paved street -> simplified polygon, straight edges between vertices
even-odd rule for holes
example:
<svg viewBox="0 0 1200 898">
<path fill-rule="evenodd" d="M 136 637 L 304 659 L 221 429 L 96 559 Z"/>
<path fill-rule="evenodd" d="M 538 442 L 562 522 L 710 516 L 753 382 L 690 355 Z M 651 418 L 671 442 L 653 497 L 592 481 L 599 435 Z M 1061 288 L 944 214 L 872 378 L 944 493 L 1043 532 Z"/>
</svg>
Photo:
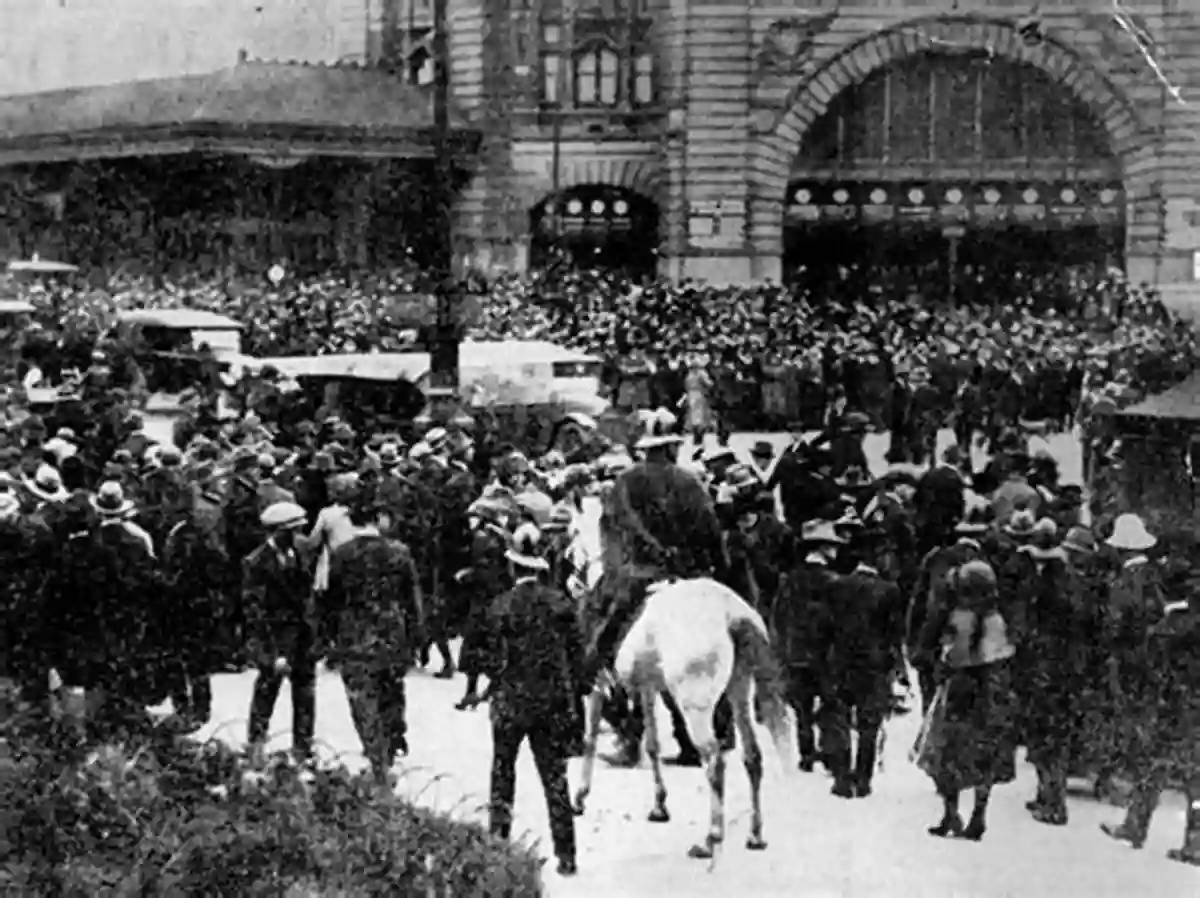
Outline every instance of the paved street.
<svg viewBox="0 0 1200 898">
<path fill-rule="evenodd" d="M 764 794 L 767 851 L 753 854 L 743 849 L 748 812 L 748 786 L 739 760 L 733 759 L 728 774 L 728 841 L 714 868 L 685 857 L 686 849 L 702 834 L 708 811 L 707 791 L 701 771 L 668 769 L 672 821 L 665 825 L 646 822 L 653 787 L 648 770 L 612 770 L 600 765 L 587 816 L 579 820 L 580 876 L 570 881 L 546 872 L 553 898 L 611 895 L 632 898 L 767 896 L 851 898 L 1061 898 L 1075 896 L 1126 898 L 1200 895 L 1200 870 L 1166 861 L 1163 854 L 1182 838 L 1183 808 L 1179 796 L 1171 796 L 1156 817 L 1148 845 L 1140 853 L 1109 841 L 1098 829 L 1099 822 L 1120 819 L 1122 811 L 1081 795 L 1071 802 L 1071 823 L 1063 829 L 1033 823 L 1022 806 L 1035 790 L 1032 770 L 1023 765 L 1018 783 L 1000 788 L 994 796 L 988 834 L 981 844 L 933 839 L 924 830 L 940 817 L 940 805 L 927 778 L 906 759 L 919 722 L 912 715 L 892 721 L 875 793 L 869 800 L 846 802 L 831 797 L 826 775 L 781 771 L 770 755 Z M 405 764 L 401 790 L 425 804 L 483 820 L 491 752 L 486 708 L 465 714 L 452 710 L 463 681 L 444 682 L 418 670 L 408 677 L 412 755 Z M 319 683 L 318 732 L 326 751 L 352 756 L 359 748 L 339 678 L 325 671 Z M 250 674 L 218 676 L 215 716 L 221 738 L 242 742 L 252 680 Z M 544 842 L 548 837 L 547 818 L 531 757 L 525 751 L 518 770 L 517 828 Z M 271 731 L 285 734 L 290 728 L 290 703 L 284 688 Z M 1064 481 L 1077 477 L 1078 461 L 1070 459 L 1068 441 L 1059 439 L 1054 447 L 1064 459 Z M 739 435 L 734 446 L 746 451 L 753 438 Z"/>
</svg>

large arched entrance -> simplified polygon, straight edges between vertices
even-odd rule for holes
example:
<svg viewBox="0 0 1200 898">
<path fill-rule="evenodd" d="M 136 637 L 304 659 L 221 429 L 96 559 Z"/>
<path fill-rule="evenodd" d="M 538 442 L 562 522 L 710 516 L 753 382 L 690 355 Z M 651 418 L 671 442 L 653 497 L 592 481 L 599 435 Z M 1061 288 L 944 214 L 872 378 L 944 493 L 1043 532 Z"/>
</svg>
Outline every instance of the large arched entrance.
<svg viewBox="0 0 1200 898">
<path fill-rule="evenodd" d="M 545 269 L 561 265 L 618 272 L 634 278 L 653 276 L 657 266 L 658 222 L 658 204 L 635 191 L 603 184 L 583 184 L 568 189 L 546 199 L 531 210 L 531 267 Z"/>
<path fill-rule="evenodd" d="M 1121 165 L 1103 125 L 1072 91 L 1030 62 L 1003 58 L 987 51 L 927 52 L 897 60 L 837 95 L 806 132 L 789 179 L 784 221 L 784 271 L 795 279 L 827 283 L 833 269 L 864 265 L 898 272 L 905 285 L 919 284 L 923 294 L 942 289 L 970 302 L 973 288 L 1016 275 L 1035 276 L 1045 271 L 1120 264 L 1123 255 L 1125 207 Z"/>
</svg>

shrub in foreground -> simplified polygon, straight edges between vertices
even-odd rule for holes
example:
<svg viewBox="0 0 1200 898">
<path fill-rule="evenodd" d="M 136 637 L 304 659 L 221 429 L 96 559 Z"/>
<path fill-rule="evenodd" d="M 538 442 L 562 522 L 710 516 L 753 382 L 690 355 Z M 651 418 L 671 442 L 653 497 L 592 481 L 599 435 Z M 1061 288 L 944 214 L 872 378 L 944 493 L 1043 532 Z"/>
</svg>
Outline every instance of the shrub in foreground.
<svg viewBox="0 0 1200 898">
<path fill-rule="evenodd" d="M 63 763 L 46 741 L 7 723 L 0 725 L 0 894 L 54 894 L 68 896 L 367 896 L 510 896 L 524 898 L 541 894 L 541 860 L 529 846 L 492 839 L 479 825 L 462 822 L 380 791 L 369 778 L 336 765 L 305 772 L 294 768 L 285 756 L 276 756 L 264 770 L 250 770 L 242 756 L 218 742 L 202 744 L 167 737 L 141 747 L 105 746 L 80 759 Z"/>
</svg>

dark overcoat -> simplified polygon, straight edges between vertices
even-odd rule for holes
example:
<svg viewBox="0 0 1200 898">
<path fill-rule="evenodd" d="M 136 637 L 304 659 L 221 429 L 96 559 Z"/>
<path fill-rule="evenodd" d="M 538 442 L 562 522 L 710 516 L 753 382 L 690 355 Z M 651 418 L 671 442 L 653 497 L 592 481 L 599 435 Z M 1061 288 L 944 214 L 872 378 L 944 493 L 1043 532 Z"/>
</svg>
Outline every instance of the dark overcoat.
<svg viewBox="0 0 1200 898">
<path fill-rule="evenodd" d="M 256 648 L 259 656 L 250 660 L 256 663 L 289 656 L 298 645 L 312 644 L 316 621 L 311 602 L 311 577 L 297 554 L 280 552 L 272 545 L 265 542 L 247 556 L 242 563 L 242 598 L 246 642 Z"/>
<path fill-rule="evenodd" d="M 542 731 L 551 738 L 562 743 L 566 751 L 573 752 L 582 738 L 584 725 L 582 700 L 585 690 L 583 673 L 584 649 L 574 606 L 560 590 L 531 581 L 524 581 L 498 597 L 491 607 L 489 638 L 497 665 L 491 688 L 493 702 L 506 714 L 522 722 L 527 729 Z"/>
<path fill-rule="evenodd" d="M 152 704 L 166 696 L 161 675 L 165 669 L 164 639 L 169 620 L 162 603 L 162 586 L 154 560 L 144 542 L 119 525 L 105 526 L 93 525 L 65 539 L 47 585 L 46 626 L 50 641 L 50 660 L 68 685 L 104 688 Z"/>
<path fill-rule="evenodd" d="M 329 588 L 322 596 L 317 610 L 322 641 L 336 658 L 367 659 L 394 667 L 408 667 L 412 662 L 412 648 L 420 643 L 424 620 L 423 597 L 418 574 L 411 554 L 403 542 L 369 531 L 350 540 L 331 552 Z"/>
</svg>

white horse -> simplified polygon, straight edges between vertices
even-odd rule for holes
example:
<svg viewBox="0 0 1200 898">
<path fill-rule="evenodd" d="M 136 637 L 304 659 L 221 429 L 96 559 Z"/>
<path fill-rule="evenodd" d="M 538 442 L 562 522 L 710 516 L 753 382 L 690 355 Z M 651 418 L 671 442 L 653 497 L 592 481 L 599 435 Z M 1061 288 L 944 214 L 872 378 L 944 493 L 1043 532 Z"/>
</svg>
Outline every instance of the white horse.
<svg viewBox="0 0 1200 898">
<path fill-rule="evenodd" d="M 710 859 L 724 838 L 724 786 L 725 762 L 713 726 L 713 713 L 723 693 L 731 704 L 751 787 L 751 822 L 746 847 L 751 850 L 764 850 L 760 794 L 763 771 L 762 754 L 753 727 L 752 685 L 759 710 L 786 772 L 794 771 L 797 734 L 795 715 L 782 692 L 766 626 L 760 615 L 734 591 L 712 579 L 700 578 L 652 585 L 643 608 L 618 650 L 613 675 L 641 699 L 645 713 L 645 741 L 655 783 L 655 799 L 649 818 L 653 822 L 669 821 L 654 710 L 658 693 L 668 690 L 677 702 L 704 763 L 711 792 L 711 819 L 705 841 L 690 848 L 690 857 Z M 575 796 L 575 812 L 581 815 L 591 788 L 604 692 L 598 687 L 588 699 L 588 729 L 581 784 Z"/>
</svg>

